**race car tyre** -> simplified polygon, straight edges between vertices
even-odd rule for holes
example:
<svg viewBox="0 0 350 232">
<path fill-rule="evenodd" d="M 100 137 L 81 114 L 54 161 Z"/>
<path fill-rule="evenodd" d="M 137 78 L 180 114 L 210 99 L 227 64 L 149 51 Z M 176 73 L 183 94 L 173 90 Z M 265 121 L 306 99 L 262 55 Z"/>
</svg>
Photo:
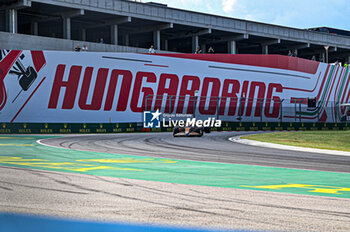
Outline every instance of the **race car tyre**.
<svg viewBox="0 0 350 232">
<path fill-rule="evenodd" d="M 211 128 L 209 127 L 204 127 L 204 132 L 206 133 L 210 133 L 211 132 Z"/>
</svg>

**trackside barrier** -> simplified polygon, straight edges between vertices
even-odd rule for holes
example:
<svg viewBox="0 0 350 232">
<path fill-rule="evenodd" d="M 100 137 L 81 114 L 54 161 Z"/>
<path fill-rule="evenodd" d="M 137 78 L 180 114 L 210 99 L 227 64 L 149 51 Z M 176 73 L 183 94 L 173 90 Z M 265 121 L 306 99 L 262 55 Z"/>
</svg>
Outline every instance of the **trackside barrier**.
<svg viewBox="0 0 350 232">
<path fill-rule="evenodd" d="M 117 231 L 122 232 L 215 232 L 213 231 L 221 232 L 219 231 L 225 232 L 222 230 L 217 230 L 194 228 L 166 227 L 136 224 L 106 223 L 77 220 L 72 220 L 60 218 L 56 218 L 41 216 L 37 216 L 18 214 L 4 213 L 0 213 L 0 232 L 13 232 L 18 231 L 35 232 L 39 231 L 62 232 L 62 231 L 67 232 L 113 232 Z M 245 232 L 242 230 L 224 230 L 227 232 Z"/>
<path fill-rule="evenodd" d="M 0 134 L 67 134 L 112 133 L 146 132 L 172 132 L 173 128 L 166 127 L 148 129 L 143 127 L 142 123 L 0 123 Z M 302 131 L 339 130 L 350 130 L 350 123 L 310 123 L 288 122 L 223 122 L 221 127 L 217 128 L 212 128 L 212 131 L 293 131 L 297 130 Z"/>
<path fill-rule="evenodd" d="M 292 99 L 270 98 L 224 97 L 193 96 L 163 95 L 146 95 L 143 107 L 144 111 L 153 111 L 158 110 L 163 113 L 172 114 L 191 114 L 198 119 L 203 118 L 214 117 L 223 121 L 236 122 L 293 122 L 304 123 L 317 122 L 322 123 L 326 122 L 333 123 L 341 123 L 350 122 L 350 105 L 341 101 L 325 101 L 322 99 L 310 98 L 290 98 Z"/>
</svg>

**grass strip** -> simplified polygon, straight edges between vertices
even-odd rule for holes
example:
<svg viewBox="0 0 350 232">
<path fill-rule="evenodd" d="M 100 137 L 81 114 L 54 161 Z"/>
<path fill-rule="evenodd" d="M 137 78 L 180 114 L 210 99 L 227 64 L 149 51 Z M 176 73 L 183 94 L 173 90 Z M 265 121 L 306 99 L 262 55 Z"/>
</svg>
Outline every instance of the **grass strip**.
<svg viewBox="0 0 350 232">
<path fill-rule="evenodd" d="M 350 131 L 303 131 L 301 132 L 285 132 L 267 133 L 251 135 L 245 136 L 241 138 L 246 139 L 255 140 L 257 141 L 273 143 L 287 145 L 305 147 L 313 148 L 334 150 L 345 151 L 350 151 Z"/>
</svg>

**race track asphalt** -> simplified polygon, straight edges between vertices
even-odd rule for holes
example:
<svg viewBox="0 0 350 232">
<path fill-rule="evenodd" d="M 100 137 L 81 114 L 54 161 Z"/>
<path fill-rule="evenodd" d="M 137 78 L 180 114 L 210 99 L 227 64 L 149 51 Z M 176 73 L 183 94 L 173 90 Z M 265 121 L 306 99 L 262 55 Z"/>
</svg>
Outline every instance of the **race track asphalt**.
<svg viewBox="0 0 350 232">
<path fill-rule="evenodd" d="M 266 148 L 246 145 L 232 142 L 228 140 L 230 137 L 247 134 L 246 132 L 214 132 L 205 135 L 199 138 L 195 137 L 189 138 L 188 137 L 176 138 L 172 137 L 171 133 L 138 133 L 107 135 L 97 135 L 69 136 L 58 138 L 54 138 L 43 141 L 44 144 L 67 148 L 80 150 L 144 156 L 201 161 L 231 163 L 291 168 L 312 170 L 344 172 L 350 173 L 350 157 L 294 151 Z"/>
<path fill-rule="evenodd" d="M 349 188 L 350 157 L 272 149 L 256 147 L 230 142 L 228 138 L 246 133 L 234 132 L 215 132 L 199 138 L 173 138 L 171 133 L 142 133 L 124 134 L 72 135 L 42 139 L 41 144 L 57 147 L 67 148 L 71 150 L 44 147 L 31 142 L 20 141 L 22 147 L 9 147 L 8 152 L 0 152 L 4 163 L 0 168 L 0 212 L 21 213 L 98 221 L 105 221 L 193 227 L 254 230 L 261 231 L 350 231 L 350 207 Z M 63 171 L 70 165 L 80 165 L 88 159 L 101 159 L 97 162 L 124 162 L 130 159 L 115 154 L 131 155 L 130 161 L 135 162 L 132 167 L 145 169 L 145 172 L 133 172 L 141 178 L 129 178 L 123 171 L 109 169 L 110 176 L 73 171 Z M 259 182 L 262 177 L 266 183 L 274 183 L 273 189 L 266 189 L 267 186 L 248 186 L 240 188 L 224 187 L 226 183 L 237 182 Z M 193 184 L 184 182 L 194 174 L 197 182 L 214 181 L 219 177 L 224 186 Z M 167 168 L 174 179 L 172 182 L 152 180 L 153 173 L 166 174 Z M 171 164 L 151 162 L 146 157 L 157 157 L 181 160 Z M 291 183 L 286 191 L 278 190 L 283 184 Z M 17 140 L 3 138 L 11 145 Z M 99 163 L 107 168 L 115 164 Z M 142 177 L 148 173 L 152 173 L 146 179 Z M 90 152 L 77 152 L 72 150 L 92 151 Z M 186 160 L 203 161 L 207 162 L 190 162 Z M 27 147 L 31 152 L 26 155 Z M 318 170 L 307 171 L 297 169 Z"/>
</svg>

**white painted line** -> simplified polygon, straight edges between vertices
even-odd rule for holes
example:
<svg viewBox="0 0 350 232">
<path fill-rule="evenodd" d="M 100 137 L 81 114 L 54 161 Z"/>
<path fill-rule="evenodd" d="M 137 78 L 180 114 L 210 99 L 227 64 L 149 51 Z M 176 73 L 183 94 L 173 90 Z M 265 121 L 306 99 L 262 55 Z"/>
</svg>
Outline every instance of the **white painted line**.
<svg viewBox="0 0 350 232">
<path fill-rule="evenodd" d="M 60 146 L 58 145 L 51 145 L 43 143 L 42 140 L 52 139 L 50 138 L 44 138 L 46 139 L 42 139 L 36 140 L 36 143 L 40 145 L 49 147 L 56 148 L 71 150 L 81 151 L 85 151 L 85 152 L 89 150 L 73 149 L 69 148 Z M 102 135 L 100 134 L 67 134 L 61 135 L 63 134 L 59 134 L 60 137 L 66 137 L 85 136 L 98 135 Z M 58 137 L 53 137 L 56 138 Z"/>
<path fill-rule="evenodd" d="M 85 150 L 79 149 L 77 149 L 73 148 L 75 149 L 64 147 L 63 147 L 56 145 L 51 145 L 43 143 L 42 140 L 50 139 L 48 138 L 44 138 L 46 139 L 42 139 L 36 140 L 36 143 L 43 146 L 54 148 L 63 149 L 76 151 L 89 152 L 96 152 L 94 151 Z"/>
<path fill-rule="evenodd" d="M 60 147 L 60 146 L 49 145 L 42 142 L 42 140 L 46 140 L 47 138 L 43 139 L 36 140 L 36 143 L 40 145 L 54 148 L 58 148 L 69 149 L 69 148 Z"/>
<path fill-rule="evenodd" d="M 257 141 L 245 139 L 241 139 L 242 136 L 237 136 L 229 138 L 230 141 L 247 145 L 263 147 L 268 148 L 296 151 L 303 152 L 308 152 L 322 154 L 334 155 L 343 156 L 350 156 L 350 152 L 331 150 L 322 149 L 310 148 L 293 146 L 270 143 Z"/>
</svg>

